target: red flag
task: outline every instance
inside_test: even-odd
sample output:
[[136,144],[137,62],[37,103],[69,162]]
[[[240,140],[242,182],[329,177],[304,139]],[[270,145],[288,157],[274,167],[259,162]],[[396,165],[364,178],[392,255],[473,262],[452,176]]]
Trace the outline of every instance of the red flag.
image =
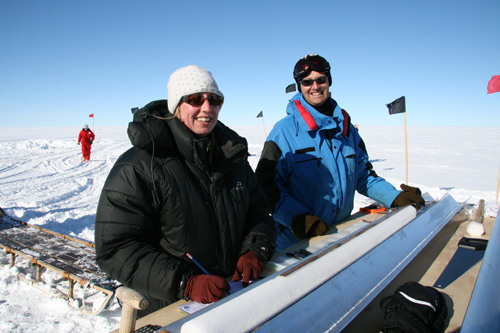
[[89,117],[93,118],[94,116],[94,114],[90,114]]
[[495,77],[494,75],[488,83],[487,90],[487,94],[495,93],[496,92],[500,92],[500,75],[496,75]]

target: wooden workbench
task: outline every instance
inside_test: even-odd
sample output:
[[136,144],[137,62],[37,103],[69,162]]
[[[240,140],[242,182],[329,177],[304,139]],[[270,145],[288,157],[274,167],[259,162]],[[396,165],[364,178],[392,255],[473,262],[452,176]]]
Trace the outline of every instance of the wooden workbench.
[[[397,277],[342,331],[345,332],[370,332],[379,333],[383,319],[383,313],[379,305],[380,299],[385,296],[392,295],[397,288],[408,281],[416,281],[427,286],[433,286],[457,250],[458,241],[464,236],[468,236],[465,230],[469,220],[465,221],[458,217],[451,220]],[[449,324],[446,332],[459,332],[479,271],[481,262],[479,262],[444,289],[436,288],[444,293],[447,300]],[[136,329],[149,324],[165,326],[188,315],[176,306],[185,303],[183,299],[147,316],[137,319]],[[338,225],[326,235],[303,241],[275,255],[276,257],[288,251],[307,247],[329,237],[334,233],[339,232],[352,225],[361,222],[374,221],[383,215],[379,214],[366,214],[358,212]],[[494,223],[494,218],[484,218],[485,235],[480,238],[488,239]],[[118,333],[117,329],[111,333]]]

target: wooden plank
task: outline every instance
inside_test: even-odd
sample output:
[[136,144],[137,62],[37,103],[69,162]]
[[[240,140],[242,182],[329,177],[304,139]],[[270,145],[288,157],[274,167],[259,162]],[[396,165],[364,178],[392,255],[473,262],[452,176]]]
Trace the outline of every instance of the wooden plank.
[[348,236],[337,242],[333,245],[328,247],[326,250],[322,251],[317,254],[308,257],[308,258],[301,260],[300,264],[297,265],[292,268],[287,270],[280,275],[283,276],[287,276],[300,269],[308,264],[325,255],[341,246],[345,244],[351,240],[366,232],[372,228],[386,220],[387,218],[396,214],[398,209],[390,214],[388,214],[369,224],[357,231],[352,233]]

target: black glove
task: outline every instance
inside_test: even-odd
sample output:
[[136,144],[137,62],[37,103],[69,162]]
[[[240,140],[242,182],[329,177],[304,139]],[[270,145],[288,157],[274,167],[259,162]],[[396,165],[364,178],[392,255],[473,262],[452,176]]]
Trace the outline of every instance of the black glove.
[[425,201],[421,195],[421,191],[418,187],[413,187],[403,184],[399,185],[403,191],[396,197],[391,206],[394,207],[401,207],[409,205],[414,205],[418,209],[425,205]]
[[94,142],[91,140],[89,140],[89,143],[92,144]]
[[291,225],[292,232],[295,237],[299,239],[306,239],[311,237],[323,235],[328,231],[328,226],[319,217],[306,213],[296,215],[292,220]]

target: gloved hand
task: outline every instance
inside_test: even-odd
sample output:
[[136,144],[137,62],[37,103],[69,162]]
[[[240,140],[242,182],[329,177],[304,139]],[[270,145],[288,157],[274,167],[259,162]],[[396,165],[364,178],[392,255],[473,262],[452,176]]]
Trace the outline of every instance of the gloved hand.
[[92,144],[94,142],[91,140],[89,140],[89,143]]
[[403,191],[396,197],[391,206],[394,207],[401,207],[409,205],[414,205],[418,209],[425,205],[425,201],[421,195],[421,191],[418,187],[413,187],[403,184],[399,185]]
[[201,303],[212,303],[217,301],[225,297],[230,291],[230,287],[224,278],[217,276],[209,275],[205,275],[194,275],[190,277],[187,283],[185,290],[184,296],[194,301]]
[[258,278],[264,269],[265,265],[263,261],[255,252],[250,251],[240,256],[240,257],[237,263],[237,267],[234,275],[231,281],[237,281],[241,280],[244,287],[248,286],[250,280],[254,280]]
[[318,217],[312,214],[306,213],[296,215],[292,220],[291,225],[292,232],[295,237],[299,239],[306,239],[311,237],[323,235],[328,231],[328,227],[325,222]]
[[78,145],[80,145],[80,142],[77,142]]

